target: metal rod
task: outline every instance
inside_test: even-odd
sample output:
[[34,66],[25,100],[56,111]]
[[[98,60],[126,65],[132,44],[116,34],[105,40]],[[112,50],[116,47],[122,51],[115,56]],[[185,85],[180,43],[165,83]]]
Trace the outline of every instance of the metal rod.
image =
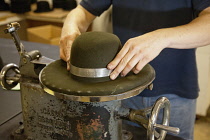
[[159,129],[167,131],[175,134],[179,134],[180,130],[180,129],[176,127],[172,127],[158,124],[154,124],[154,127]]

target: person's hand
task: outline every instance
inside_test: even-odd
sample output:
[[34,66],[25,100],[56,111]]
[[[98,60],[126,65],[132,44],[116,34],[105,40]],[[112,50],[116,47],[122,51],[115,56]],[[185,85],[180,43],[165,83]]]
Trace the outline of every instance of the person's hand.
[[132,69],[135,74],[136,74],[140,72],[143,67],[157,56],[158,56],[161,51],[166,47],[169,45],[166,35],[162,30],[156,30],[158,31],[151,32],[144,35],[129,39],[125,44],[121,50],[117,55],[114,60],[109,63],[107,67],[108,69],[113,70],[111,74],[110,73],[110,77],[113,81],[120,74],[122,77],[127,75]]
[[81,34],[79,30],[75,30],[78,28],[74,28],[71,30],[67,25],[65,28],[65,25],[62,29],[62,32],[60,42],[60,46],[59,44],[60,50],[60,58],[67,62],[67,70],[70,70],[70,64],[69,66],[71,47],[73,42],[77,36]]
[[60,58],[67,62],[67,70],[70,70],[70,64],[69,66],[71,48],[74,40],[75,40],[77,36],[79,36],[82,32],[86,32],[89,26],[95,18],[97,16],[95,16],[89,12],[84,8],[82,6],[78,5],[75,9],[71,10],[71,11],[67,16],[63,26],[61,36],[60,43],[59,48],[60,46]]

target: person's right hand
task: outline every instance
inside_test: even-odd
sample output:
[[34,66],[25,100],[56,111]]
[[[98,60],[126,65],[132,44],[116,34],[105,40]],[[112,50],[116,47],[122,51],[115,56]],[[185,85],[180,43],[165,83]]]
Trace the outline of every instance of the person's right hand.
[[69,64],[70,59],[70,55],[72,44],[76,37],[80,35],[81,34],[79,30],[75,30],[77,29],[76,27],[72,29],[72,28],[70,29],[71,26],[70,25],[68,26],[63,26],[61,36],[59,48],[60,48],[60,58],[67,62],[67,70],[70,70],[70,62]]

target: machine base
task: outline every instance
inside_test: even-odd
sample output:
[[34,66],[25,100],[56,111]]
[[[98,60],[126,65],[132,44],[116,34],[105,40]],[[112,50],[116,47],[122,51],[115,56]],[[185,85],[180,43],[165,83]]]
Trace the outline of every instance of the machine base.
[[[2,126],[0,128],[0,137],[5,140],[34,140],[29,137],[24,136],[24,129],[21,128],[24,128],[20,126],[22,126],[22,114],[19,114],[19,115],[15,117],[11,120],[6,123]],[[145,129],[138,127],[127,125],[123,125],[123,129],[125,130],[129,130],[127,133],[132,132],[132,138],[129,140],[147,140],[146,136],[146,132],[147,133]],[[165,140],[182,140],[184,139],[167,134]],[[126,132],[123,131],[123,133],[126,133]],[[128,135],[124,136],[127,137],[127,136]],[[19,133],[20,132],[22,133]]]
[[[29,136],[24,135],[24,127],[22,123],[19,128],[13,132],[12,132],[10,136],[10,140],[36,140],[34,139]],[[122,133],[122,140],[132,140],[133,136],[133,134],[129,131],[123,130]]]

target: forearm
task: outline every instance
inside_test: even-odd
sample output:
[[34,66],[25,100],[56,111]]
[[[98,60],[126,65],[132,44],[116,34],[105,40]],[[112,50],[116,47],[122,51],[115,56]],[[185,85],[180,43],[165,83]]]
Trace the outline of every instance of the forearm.
[[164,33],[165,31],[165,36],[169,42],[167,48],[186,49],[201,47],[206,45],[210,44],[210,8],[208,8],[206,9],[200,13],[199,17],[198,17],[188,24],[172,28],[164,29],[159,29],[162,30]]
[[[78,36],[83,32],[85,32],[94,19],[96,17],[90,13],[81,6],[79,4],[76,8],[69,13],[64,23],[62,30],[60,42],[59,48],[60,46],[60,58],[66,61],[67,62],[70,60],[70,56],[71,48],[73,42],[76,38]],[[68,70],[69,68],[69,63],[67,63],[67,68]]]
[[86,31],[89,26],[95,18],[95,16],[90,13],[81,6],[79,5],[78,4],[77,8],[76,8],[69,13],[64,23],[64,24],[63,28],[67,31],[71,32],[72,31],[76,31],[76,30],[80,32],[81,33]]
[[192,21],[191,23],[184,25],[171,28],[165,28],[153,31],[146,34],[129,39],[115,58],[115,59],[108,64],[108,69],[113,70],[109,77],[113,80],[120,74],[123,76],[127,75],[128,72],[132,70],[136,74],[140,72],[144,66],[157,57],[164,48],[188,49],[193,48],[200,47],[205,45],[210,44],[210,8],[207,8],[200,13],[199,17]]

